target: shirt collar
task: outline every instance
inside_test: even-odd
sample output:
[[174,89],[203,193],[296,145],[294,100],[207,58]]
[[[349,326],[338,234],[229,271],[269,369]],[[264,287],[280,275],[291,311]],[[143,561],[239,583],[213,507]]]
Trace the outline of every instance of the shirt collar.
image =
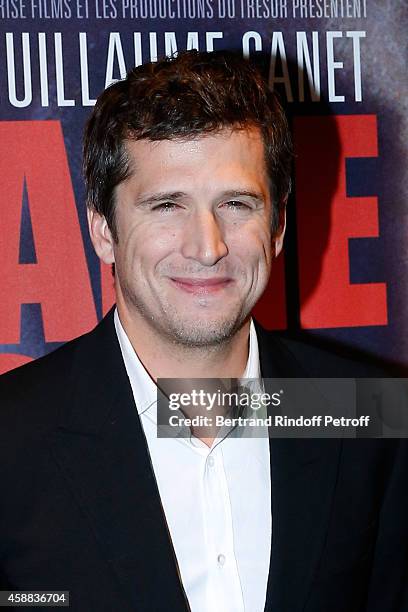
[[[115,309],[114,316],[114,322],[115,328],[125,365],[130,382],[137,409],[139,415],[147,410],[157,402],[157,386],[146,370],[132,346],[130,341],[120,321],[117,309]],[[242,378],[247,379],[260,379],[259,347],[254,323],[252,318],[250,323],[249,346],[249,352],[246,367]]]

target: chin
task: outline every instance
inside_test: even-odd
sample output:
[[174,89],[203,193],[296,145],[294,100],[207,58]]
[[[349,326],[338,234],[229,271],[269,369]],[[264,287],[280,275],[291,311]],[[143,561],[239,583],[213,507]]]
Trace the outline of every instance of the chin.
[[167,335],[175,342],[184,346],[193,348],[217,346],[227,341],[234,336],[241,326],[246,317],[236,316],[226,319],[214,320],[214,318],[204,320],[200,320],[199,316],[189,321],[183,320],[181,316],[175,321],[168,321],[166,328]]

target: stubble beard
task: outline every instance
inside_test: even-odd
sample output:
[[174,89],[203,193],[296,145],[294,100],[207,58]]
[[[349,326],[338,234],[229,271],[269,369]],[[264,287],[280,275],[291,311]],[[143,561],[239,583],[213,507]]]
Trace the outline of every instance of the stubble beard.
[[165,319],[168,325],[167,331],[172,341],[187,348],[205,348],[218,347],[230,341],[240,328],[246,317],[244,313],[240,312],[233,312],[229,318],[200,319],[187,321],[180,318],[175,309],[170,307],[165,309]]
[[[198,314],[195,320],[191,314],[186,320],[178,309],[171,304],[161,304],[160,312],[154,313],[140,296],[133,293],[128,286],[123,288],[124,297],[131,307],[132,311],[138,314],[156,334],[171,343],[187,349],[216,348],[228,343],[239,330],[250,312],[243,311],[242,305],[236,304],[228,316],[211,318],[207,316],[200,319]],[[201,307],[205,308],[205,298],[203,298]]]

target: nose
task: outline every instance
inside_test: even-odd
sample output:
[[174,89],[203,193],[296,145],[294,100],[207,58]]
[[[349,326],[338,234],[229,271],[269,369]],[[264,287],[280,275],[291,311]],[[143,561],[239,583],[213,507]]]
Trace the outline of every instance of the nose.
[[212,211],[207,210],[198,212],[192,216],[190,223],[186,224],[184,235],[182,250],[182,255],[186,258],[195,260],[205,266],[212,266],[228,254],[228,249],[224,239],[223,233],[218,221]]

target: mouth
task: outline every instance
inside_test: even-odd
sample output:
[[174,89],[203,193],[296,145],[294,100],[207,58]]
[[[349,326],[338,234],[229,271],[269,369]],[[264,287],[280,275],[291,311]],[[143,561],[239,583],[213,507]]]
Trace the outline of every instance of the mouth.
[[173,277],[169,279],[177,288],[189,294],[204,295],[214,294],[219,292],[231,285],[234,281],[230,278],[224,277],[217,277],[204,279],[194,278],[185,278]]

